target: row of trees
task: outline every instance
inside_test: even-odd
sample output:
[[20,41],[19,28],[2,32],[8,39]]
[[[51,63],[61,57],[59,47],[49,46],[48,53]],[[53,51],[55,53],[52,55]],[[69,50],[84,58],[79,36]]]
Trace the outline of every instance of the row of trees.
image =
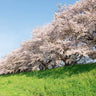
[[[90,27],[91,29],[93,25],[94,27],[96,23],[96,0],[83,0],[77,2],[73,5],[69,5],[68,7],[63,6],[59,6],[59,9],[56,13],[55,11],[54,19],[51,24],[45,25],[41,28],[37,28],[33,30],[33,35],[32,39],[29,40],[22,43],[20,48],[15,50],[9,54],[2,60],[0,64],[3,64],[4,72],[7,73],[11,73],[28,70],[28,71],[33,70],[34,65],[35,66],[37,66],[41,69],[47,69],[49,65],[52,65],[53,69],[56,66],[57,62],[57,60],[61,60],[66,63],[65,64],[65,65],[69,65],[68,61],[67,63],[69,57],[71,57],[68,55],[68,51],[73,49],[73,50],[80,49],[81,45],[77,45],[81,42],[86,50],[86,51],[89,50],[89,44],[93,46],[95,44],[95,40],[93,43],[93,41],[95,38],[95,33],[96,29],[92,28],[90,32]],[[74,51],[69,54],[72,54],[76,51]],[[81,50],[77,51],[79,52]],[[78,54],[77,56],[79,56]]]

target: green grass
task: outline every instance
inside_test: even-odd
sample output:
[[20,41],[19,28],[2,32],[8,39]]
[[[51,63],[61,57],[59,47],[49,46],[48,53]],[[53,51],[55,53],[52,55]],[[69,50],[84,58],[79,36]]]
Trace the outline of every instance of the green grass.
[[42,71],[27,72],[16,74],[4,75],[0,76],[0,96],[96,96],[96,64],[89,64],[85,65],[77,65],[65,67],[48,70]]

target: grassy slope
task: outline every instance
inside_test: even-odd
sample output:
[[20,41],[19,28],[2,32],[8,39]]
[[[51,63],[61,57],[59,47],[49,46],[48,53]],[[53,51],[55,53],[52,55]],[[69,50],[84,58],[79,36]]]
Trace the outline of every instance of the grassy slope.
[[66,67],[59,68],[48,70],[43,71],[27,72],[17,74],[5,75],[0,76],[0,96],[96,96],[96,64],[89,64],[87,65],[77,65]]

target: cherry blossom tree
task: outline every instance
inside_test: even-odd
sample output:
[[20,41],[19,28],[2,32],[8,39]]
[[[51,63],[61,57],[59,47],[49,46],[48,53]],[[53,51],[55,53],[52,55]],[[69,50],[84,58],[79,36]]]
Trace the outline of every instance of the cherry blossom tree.
[[67,66],[70,65],[77,63],[77,61],[82,60],[80,61],[84,60],[80,58],[83,56],[85,56],[90,53],[90,49],[94,47],[96,44],[96,0],[82,0],[78,1],[73,5],[69,5],[67,8],[64,4],[64,6],[58,5],[59,9],[55,13],[53,21],[49,24],[42,27],[39,27],[33,30],[33,34],[32,39],[26,41],[21,43],[21,47],[20,48],[13,51],[4,58],[0,60],[0,74],[14,73],[19,72],[25,71],[40,70],[44,70],[50,68],[55,68],[58,64],[58,66],[65,65]]

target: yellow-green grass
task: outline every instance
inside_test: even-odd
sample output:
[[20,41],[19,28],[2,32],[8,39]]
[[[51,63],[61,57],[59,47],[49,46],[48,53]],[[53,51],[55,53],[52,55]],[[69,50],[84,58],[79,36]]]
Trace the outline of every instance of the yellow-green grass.
[[87,65],[81,64],[83,65],[77,65],[65,67],[58,68],[54,69],[39,71],[29,72],[25,72],[16,74],[2,75],[0,77],[0,96],[96,96],[96,64],[85,64]]

